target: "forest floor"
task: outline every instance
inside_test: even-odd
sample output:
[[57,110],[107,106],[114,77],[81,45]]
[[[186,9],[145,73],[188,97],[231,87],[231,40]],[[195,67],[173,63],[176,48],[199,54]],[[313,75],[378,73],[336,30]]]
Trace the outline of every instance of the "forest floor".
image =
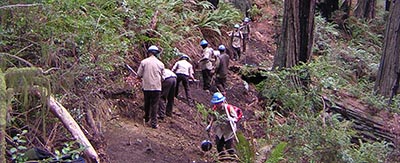
[[[122,115],[109,121],[104,127],[106,144],[104,152],[108,162],[117,163],[168,163],[201,162],[214,162],[217,153],[214,145],[213,149],[208,152],[204,152],[199,148],[202,141],[208,138],[205,128],[207,125],[195,107],[191,107],[181,98],[176,98],[172,117],[168,117],[159,123],[159,129],[153,129],[144,125],[142,120],[144,113],[142,105],[143,94],[139,92],[132,97],[122,97],[118,99],[121,110],[125,110]],[[255,115],[255,110],[263,110],[258,103],[258,98],[254,86],[250,84],[250,90],[246,91],[244,82],[239,75],[231,71],[228,78],[227,100],[229,103],[242,108],[244,114],[244,118],[239,126],[239,130],[247,137],[250,142],[252,138],[259,138],[265,136],[264,128]],[[251,22],[252,30],[250,43],[248,43],[246,54],[238,61],[230,61],[230,67],[239,67],[245,64],[254,65],[262,64],[265,66],[272,66],[273,56],[276,49],[273,38],[276,33],[275,21],[264,18],[260,18]],[[212,95],[202,90],[202,86],[194,84],[190,86],[192,96],[195,101],[196,105],[202,104],[207,108],[211,108],[210,100]],[[266,6],[262,8],[262,13],[272,15],[268,18],[272,18],[278,13],[268,5],[262,4]],[[184,96],[184,92],[181,90],[179,96]],[[211,138],[213,143],[215,138]]]

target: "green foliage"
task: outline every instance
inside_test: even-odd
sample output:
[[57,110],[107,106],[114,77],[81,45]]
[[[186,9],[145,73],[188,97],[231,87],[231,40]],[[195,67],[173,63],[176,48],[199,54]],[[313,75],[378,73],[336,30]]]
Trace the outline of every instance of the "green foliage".
[[[79,158],[84,150],[85,150],[85,147],[84,147],[78,143],[73,141],[69,141],[71,142],[64,143],[64,145],[61,151],[57,150],[55,150],[55,154],[54,158],[48,159],[49,161],[51,160],[63,162],[70,162]],[[79,145],[77,148],[76,145]]]
[[15,145],[16,146],[12,147],[8,150],[11,155],[11,159],[16,162],[19,163],[26,162],[27,160],[27,158],[25,156],[25,152],[27,149],[26,144],[27,142],[25,136],[28,132],[27,130],[23,130],[22,133],[14,135],[13,139],[12,139]]
[[280,142],[272,151],[268,159],[265,163],[277,163],[283,159],[284,157],[284,151],[287,145],[287,142]]
[[202,115],[202,119],[205,120],[207,120],[208,115],[212,112],[212,111],[202,104],[201,103],[197,103],[196,106],[198,112]]
[[237,136],[239,141],[236,146],[241,162],[246,163],[253,163],[254,161],[255,151],[253,146],[246,138],[242,132],[237,132]]

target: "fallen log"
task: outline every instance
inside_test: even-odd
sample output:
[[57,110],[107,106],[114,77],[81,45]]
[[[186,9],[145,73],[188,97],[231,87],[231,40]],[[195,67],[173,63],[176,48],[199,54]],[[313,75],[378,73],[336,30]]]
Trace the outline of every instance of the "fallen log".
[[[381,141],[383,140],[392,143],[396,148],[400,139],[400,128],[398,125],[399,116],[396,114],[392,115],[388,115],[388,113],[384,113],[372,112],[370,108],[367,107],[359,102],[355,100],[347,100],[343,97],[341,101],[337,101],[332,100],[325,96],[323,98],[326,103],[329,110],[340,114],[347,120],[353,121],[354,127],[357,131],[363,141]],[[385,119],[380,116],[382,114],[386,116],[394,116],[390,119]],[[383,109],[381,112],[385,112]]]
[[79,143],[85,147],[84,152],[85,155],[93,161],[95,161],[98,163],[100,162],[99,156],[83,132],[80,127],[69,113],[60,103],[55,100],[53,96],[50,96],[48,103],[50,109],[53,113],[55,115],[61,120],[64,125],[77,141]]

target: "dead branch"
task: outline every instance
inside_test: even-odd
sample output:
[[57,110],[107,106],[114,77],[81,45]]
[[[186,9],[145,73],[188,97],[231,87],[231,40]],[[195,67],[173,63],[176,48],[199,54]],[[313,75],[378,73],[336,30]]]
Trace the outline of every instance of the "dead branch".
[[0,52],[0,56],[3,55],[5,55],[11,57],[20,61],[26,64],[30,67],[33,67],[33,64],[26,60],[22,58],[15,55],[13,55],[8,53],[4,53]]
[[85,148],[84,152],[86,156],[99,163],[100,159],[96,151],[91,144],[83,132],[80,127],[69,113],[59,102],[55,100],[53,96],[50,96],[48,103],[52,112],[61,120],[64,125],[68,130],[80,144],[82,144]]
[[16,5],[11,5],[1,6],[0,9],[12,8],[19,7],[29,7],[43,5],[41,4],[14,4]]

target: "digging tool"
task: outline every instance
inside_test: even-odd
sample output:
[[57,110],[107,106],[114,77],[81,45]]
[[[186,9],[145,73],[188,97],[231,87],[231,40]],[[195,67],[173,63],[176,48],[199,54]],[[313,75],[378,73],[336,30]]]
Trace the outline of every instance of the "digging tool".
[[132,67],[131,67],[127,64],[125,64],[128,70],[136,76],[137,76],[137,74],[133,69]]
[[234,134],[236,141],[239,142],[239,140],[236,134],[235,127],[236,129],[236,125],[233,119],[230,115],[227,108],[226,107],[224,108],[225,110],[230,123],[231,128]]

